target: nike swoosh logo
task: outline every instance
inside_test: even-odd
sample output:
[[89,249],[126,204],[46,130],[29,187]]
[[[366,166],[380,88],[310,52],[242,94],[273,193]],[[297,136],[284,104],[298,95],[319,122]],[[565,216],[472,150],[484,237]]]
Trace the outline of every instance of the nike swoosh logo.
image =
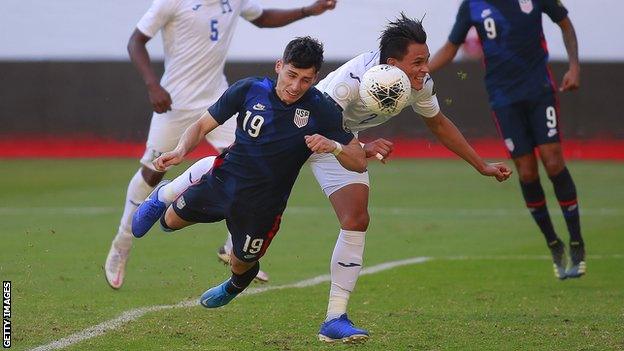
[[352,79],[356,79],[357,81],[361,83],[361,79],[357,76],[356,76],[352,73],[350,72],[349,74]]
[[350,263],[346,264],[342,262],[338,262],[338,264],[344,267],[350,268],[348,267],[354,267],[361,266],[361,264],[354,263]]
[[196,5],[191,9],[194,11],[195,11],[201,7],[203,5],[199,4],[197,5]]
[[141,203],[137,203],[131,200],[128,201],[132,204],[132,205],[137,206],[137,207],[141,205]]

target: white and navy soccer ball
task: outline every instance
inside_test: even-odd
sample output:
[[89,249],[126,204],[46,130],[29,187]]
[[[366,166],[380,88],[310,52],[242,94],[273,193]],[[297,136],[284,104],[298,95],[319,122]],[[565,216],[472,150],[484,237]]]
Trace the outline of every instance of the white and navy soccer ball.
[[373,67],[366,71],[363,77],[359,88],[360,98],[368,109],[373,113],[380,115],[394,115],[399,113],[407,105],[411,92],[411,84],[407,75],[400,69],[394,66],[385,64],[381,64]]

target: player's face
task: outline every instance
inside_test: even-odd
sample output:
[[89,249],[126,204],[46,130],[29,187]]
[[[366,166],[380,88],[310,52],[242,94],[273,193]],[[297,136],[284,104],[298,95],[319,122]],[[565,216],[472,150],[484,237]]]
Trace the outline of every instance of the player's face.
[[424,79],[429,72],[428,62],[430,55],[429,50],[427,45],[413,42],[408,45],[407,54],[400,60],[393,58],[389,58],[387,62],[388,64],[396,66],[405,72],[409,78],[413,89],[418,90],[423,89]]
[[280,60],[278,60],[275,67],[275,70],[278,75],[276,87],[276,92],[279,98],[286,104],[292,104],[301,98],[310,88],[315,83],[318,73],[314,67],[306,68],[297,68],[290,64],[285,64]]

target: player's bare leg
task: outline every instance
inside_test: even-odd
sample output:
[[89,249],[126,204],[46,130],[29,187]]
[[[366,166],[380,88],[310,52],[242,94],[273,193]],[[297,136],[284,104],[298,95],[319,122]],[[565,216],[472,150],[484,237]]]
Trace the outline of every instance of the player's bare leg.
[[547,143],[539,146],[540,155],[544,166],[549,177],[553,185],[554,191],[565,219],[570,239],[570,265],[566,271],[567,278],[576,278],[580,277],[586,273],[585,251],[584,242],[581,234],[579,208],[576,189],[574,182],[566,166],[563,155],[562,148],[560,143]]
[[123,284],[125,276],[125,269],[132,245],[132,241],[133,237],[131,231],[132,218],[137,208],[151,192],[156,184],[163,178],[164,172],[157,172],[146,167],[142,166],[133,177],[128,184],[125,204],[118,231],[111,245],[104,267],[106,279],[109,285],[115,289],[119,289]]
[[331,283],[326,321],[322,324],[318,335],[320,340],[328,342],[342,341],[348,343],[361,342],[369,338],[366,330],[354,327],[352,322],[348,318],[346,313],[349,297],[355,286],[362,267],[365,238],[365,234],[369,224],[368,203],[369,187],[363,184],[350,184],[334,192],[329,197],[340,223],[341,229],[332,255],[331,266]]

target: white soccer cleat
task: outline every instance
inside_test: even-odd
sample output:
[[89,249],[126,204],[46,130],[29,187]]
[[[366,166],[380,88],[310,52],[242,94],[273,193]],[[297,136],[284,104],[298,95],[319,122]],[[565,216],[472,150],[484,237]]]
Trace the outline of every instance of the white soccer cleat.
[[104,268],[107,282],[114,289],[119,289],[123,284],[125,273],[125,268],[129,254],[130,249],[124,250],[120,250],[116,248],[114,244],[112,244],[108,255],[106,261]]
[[[222,263],[226,265],[229,265],[230,261],[230,254],[225,248],[225,246],[222,246],[218,248],[217,253],[218,260]],[[259,270],[255,278],[253,279],[257,282],[262,283],[266,283],[269,281],[269,277],[267,273],[261,270]]]
[[269,281],[269,277],[267,273],[261,270],[259,270],[255,278],[254,278],[257,282],[262,283],[266,283]]

